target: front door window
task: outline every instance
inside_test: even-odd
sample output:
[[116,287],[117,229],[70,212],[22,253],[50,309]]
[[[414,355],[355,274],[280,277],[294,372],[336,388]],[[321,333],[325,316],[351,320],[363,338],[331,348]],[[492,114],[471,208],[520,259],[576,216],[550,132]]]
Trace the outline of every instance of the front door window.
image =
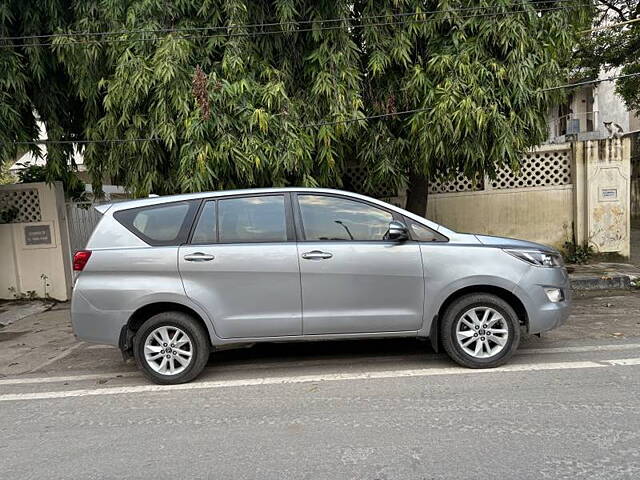
[[336,197],[316,195],[299,195],[298,199],[304,228],[305,240],[310,241],[380,241],[384,240],[389,227],[389,223],[393,220],[392,214],[386,211],[361,202]]

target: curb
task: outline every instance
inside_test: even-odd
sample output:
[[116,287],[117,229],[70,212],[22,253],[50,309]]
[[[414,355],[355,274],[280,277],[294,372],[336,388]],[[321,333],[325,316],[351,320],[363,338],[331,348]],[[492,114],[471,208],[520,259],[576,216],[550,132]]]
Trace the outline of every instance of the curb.
[[570,282],[572,290],[597,290],[620,289],[627,290],[632,288],[632,283],[636,280],[635,276],[623,274],[615,274],[611,275],[598,276],[578,275],[570,275]]

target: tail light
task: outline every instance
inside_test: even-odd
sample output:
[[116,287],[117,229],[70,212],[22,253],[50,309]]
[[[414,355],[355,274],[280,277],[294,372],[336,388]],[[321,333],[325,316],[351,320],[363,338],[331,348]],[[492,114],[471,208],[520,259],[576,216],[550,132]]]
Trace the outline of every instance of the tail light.
[[92,252],[87,250],[78,251],[74,254],[73,263],[73,271],[82,271],[87,263],[90,257]]

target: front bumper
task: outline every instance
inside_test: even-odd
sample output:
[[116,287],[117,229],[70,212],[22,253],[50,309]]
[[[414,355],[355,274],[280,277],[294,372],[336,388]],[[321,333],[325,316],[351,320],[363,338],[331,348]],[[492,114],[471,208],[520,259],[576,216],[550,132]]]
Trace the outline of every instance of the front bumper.
[[[565,268],[548,268],[532,266],[519,283],[514,292],[522,301],[527,312],[528,320],[527,328],[529,333],[536,334],[556,328],[563,324],[569,316],[571,305],[571,292],[568,273]],[[561,288],[565,299],[558,302],[552,302],[547,298],[544,288]]]

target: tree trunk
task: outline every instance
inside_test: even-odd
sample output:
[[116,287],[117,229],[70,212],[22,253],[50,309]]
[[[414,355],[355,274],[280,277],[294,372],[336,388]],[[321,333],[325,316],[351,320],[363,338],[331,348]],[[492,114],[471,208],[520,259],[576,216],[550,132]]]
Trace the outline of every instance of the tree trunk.
[[406,208],[410,212],[426,218],[428,187],[428,179],[424,174],[413,172],[409,172]]

